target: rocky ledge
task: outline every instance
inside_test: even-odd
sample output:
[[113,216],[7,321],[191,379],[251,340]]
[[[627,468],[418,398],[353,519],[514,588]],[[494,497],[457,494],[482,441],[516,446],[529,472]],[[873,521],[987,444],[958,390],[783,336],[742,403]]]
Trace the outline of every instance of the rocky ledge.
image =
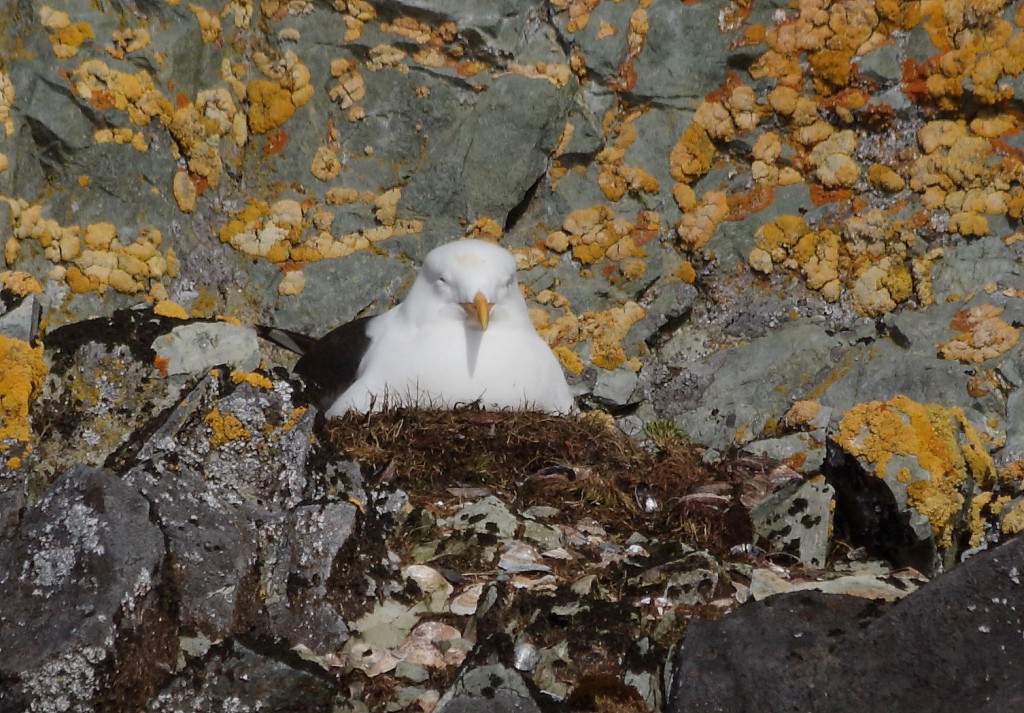
[[[1021,701],[1020,534],[1024,526],[1023,167],[1019,109],[1024,93],[1024,13],[1018,3],[866,0],[484,0],[463,4],[429,0],[178,0],[95,3],[19,0],[0,15],[0,710],[813,710],[1009,710]],[[249,324],[269,324],[316,334],[394,304],[429,249],[464,235],[496,240],[514,253],[533,322],[565,368],[584,416],[399,411],[326,423],[308,406],[283,354],[260,344]]]

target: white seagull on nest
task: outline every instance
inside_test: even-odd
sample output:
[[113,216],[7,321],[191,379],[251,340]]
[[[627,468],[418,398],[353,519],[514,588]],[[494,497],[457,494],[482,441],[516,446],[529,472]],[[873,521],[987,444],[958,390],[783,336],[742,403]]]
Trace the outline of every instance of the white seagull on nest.
[[293,370],[305,380],[318,406],[331,418],[349,411],[376,411],[387,405],[452,406],[477,402],[485,408],[535,409],[558,414],[572,413],[575,406],[559,362],[548,346],[536,333],[517,283],[515,260],[507,250],[491,243],[468,239],[443,245],[429,252],[405,300],[383,315],[360,318],[334,329],[319,340],[275,328],[261,328],[260,335],[302,355]]

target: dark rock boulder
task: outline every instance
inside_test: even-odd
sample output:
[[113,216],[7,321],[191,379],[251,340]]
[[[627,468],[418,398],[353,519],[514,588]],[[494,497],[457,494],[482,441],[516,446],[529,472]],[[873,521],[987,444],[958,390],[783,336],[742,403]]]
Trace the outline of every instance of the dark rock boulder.
[[781,595],[746,605],[720,620],[693,622],[680,645],[665,711],[693,713],[716,711],[845,713],[920,710],[955,713],[966,710],[1018,710],[1024,703],[1024,684],[1019,673],[1019,661],[1024,652],[1024,587],[1020,584],[1024,563],[1024,538],[1018,537],[1001,547],[977,556],[892,606],[852,597],[806,592]]

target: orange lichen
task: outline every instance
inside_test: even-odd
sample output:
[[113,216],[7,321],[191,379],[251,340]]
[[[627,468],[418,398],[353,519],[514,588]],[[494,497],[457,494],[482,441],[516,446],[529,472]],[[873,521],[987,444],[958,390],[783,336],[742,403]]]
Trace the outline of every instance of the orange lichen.
[[184,320],[189,318],[187,311],[179,304],[168,299],[163,299],[156,302],[153,308],[154,314],[161,316]]
[[936,345],[944,358],[979,363],[1004,353],[1014,346],[1019,338],[1019,330],[1000,318],[1003,308],[988,304],[981,304],[958,311],[950,323],[951,328],[957,330],[956,336],[951,340]]
[[599,312],[586,312],[580,316],[580,329],[582,333],[591,337],[590,360],[593,365],[606,369],[614,369],[626,362],[626,354],[621,342],[633,324],[643,318],[646,312],[639,304],[631,301],[620,307],[615,307]]
[[30,439],[29,407],[46,374],[46,368],[42,354],[42,347],[33,348],[26,342],[0,334],[0,452],[9,451],[14,444],[27,445]]
[[720,223],[726,218],[729,213],[728,199],[725,193],[717,192],[708,192],[702,196],[699,202],[692,211],[684,214],[676,226],[676,232],[684,246],[691,251],[700,250],[709,240]]
[[31,274],[20,271],[7,271],[0,272],[0,289],[14,293],[16,295],[23,297],[31,293],[41,293],[42,289],[40,284]]
[[250,439],[250,434],[238,417],[231,413],[224,414],[217,408],[213,408],[203,419],[211,431],[209,441],[212,446],[218,447],[232,441],[246,440]]
[[958,516],[963,511],[965,500],[972,492],[971,481],[983,488],[989,488],[994,484],[995,467],[978,434],[959,408],[917,403],[901,394],[885,402],[873,401],[859,404],[844,412],[835,435],[836,441],[848,452],[865,460],[878,478],[895,477],[888,465],[893,456],[913,456],[923,473],[906,485],[908,503],[928,520],[939,547],[949,547],[952,543]]
[[233,384],[238,384],[244,382],[256,387],[269,390],[273,388],[273,382],[265,376],[256,372],[241,371],[235,370],[230,373],[230,378]]
[[715,153],[715,147],[706,130],[696,123],[692,123],[682,134],[670,153],[670,173],[675,180],[685,183],[689,183],[701,176],[709,170]]

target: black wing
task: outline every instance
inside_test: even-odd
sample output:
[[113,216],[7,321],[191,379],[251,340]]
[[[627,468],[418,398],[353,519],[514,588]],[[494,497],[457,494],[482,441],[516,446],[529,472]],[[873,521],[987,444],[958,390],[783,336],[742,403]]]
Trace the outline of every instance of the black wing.
[[365,330],[371,317],[362,317],[340,326],[313,343],[295,365],[294,372],[301,376],[306,384],[309,397],[321,411],[326,411],[349,387],[357,378],[358,370],[370,342]]
[[374,317],[362,317],[340,326],[318,339],[302,334],[276,328],[257,326],[259,336],[301,355],[293,370],[305,382],[307,398],[322,411],[326,411],[333,403],[356,380],[359,366],[370,342],[366,332],[367,323]]

